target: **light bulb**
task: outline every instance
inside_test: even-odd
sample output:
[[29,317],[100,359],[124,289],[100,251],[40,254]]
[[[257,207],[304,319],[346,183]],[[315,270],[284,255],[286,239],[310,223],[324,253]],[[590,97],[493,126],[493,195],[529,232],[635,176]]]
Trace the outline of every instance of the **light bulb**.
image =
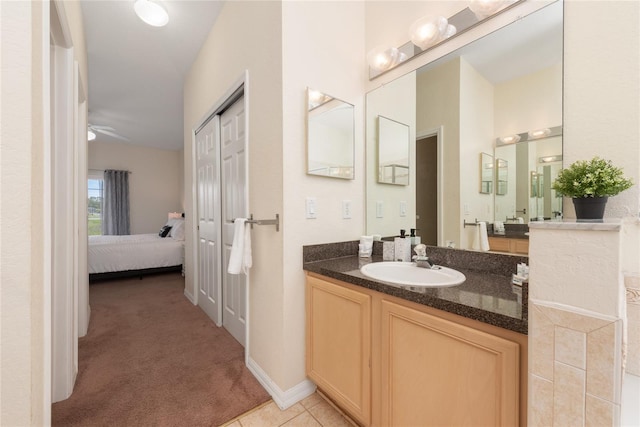
[[167,24],[169,20],[169,17],[167,12],[162,6],[155,2],[148,0],[136,0],[134,4],[134,9],[138,17],[147,24],[157,27],[161,27]]
[[380,46],[373,49],[367,54],[367,61],[370,67],[374,70],[381,72],[388,70],[394,67],[407,59],[407,55],[401,52],[396,48],[385,46]]
[[427,16],[415,21],[411,26],[409,30],[411,40],[413,44],[424,50],[429,47],[434,45],[447,37],[448,32],[452,32],[451,35],[455,34],[455,27],[453,26],[449,29],[448,20],[442,16]]
[[481,20],[493,14],[503,7],[508,1],[502,0],[474,0],[470,2],[469,8],[476,16],[480,20]]
[[91,141],[96,139],[96,135],[92,130],[88,130],[87,137],[88,141]]

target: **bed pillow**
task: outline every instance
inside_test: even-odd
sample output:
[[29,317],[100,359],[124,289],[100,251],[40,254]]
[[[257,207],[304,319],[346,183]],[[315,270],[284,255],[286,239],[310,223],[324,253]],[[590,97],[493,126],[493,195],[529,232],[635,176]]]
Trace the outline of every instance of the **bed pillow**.
[[169,234],[172,228],[171,226],[167,225],[166,225],[162,227],[158,235],[163,238],[167,237]]
[[184,225],[184,220],[177,220],[171,230],[170,235],[173,239],[178,240],[184,240],[185,236]]

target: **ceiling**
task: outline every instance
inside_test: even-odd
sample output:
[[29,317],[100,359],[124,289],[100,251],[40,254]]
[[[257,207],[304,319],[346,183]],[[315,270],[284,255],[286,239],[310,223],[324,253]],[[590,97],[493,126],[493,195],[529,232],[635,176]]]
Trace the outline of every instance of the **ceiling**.
[[[160,28],[152,27],[142,22],[134,13],[132,0],[81,0],[88,55],[89,77],[89,124],[112,127],[115,132],[128,138],[132,144],[178,151],[183,147],[183,81],[216,19],[223,4],[222,0],[156,0],[168,10],[170,18],[168,25]],[[561,6],[548,6],[541,11],[508,27],[509,36],[500,31],[485,37],[471,49],[464,48],[453,54],[461,54],[492,82],[497,83],[516,76],[504,74],[506,70],[513,69],[513,59],[506,52],[519,52],[525,59],[518,68],[521,74],[548,66],[561,60],[562,50],[562,11]],[[123,142],[116,138],[98,133],[97,142]],[[422,68],[426,69],[448,60],[446,56]],[[522,44],[524,39],[525,46],[515,46],[516,41]],[[533,19],[535,24],[523,24]]]
[[[133,0],[83,0],[81,4],[87,44],[89,75],[89,124],[112,127],[117,134],[127,137],[132,144],[177,151],[183,147],[183,83],[186,75],[216,19],[222,6],[223,1],[181,0],[158,1],[169,13],[169,23],[164,27],[158,28],[147,25],[136,16],[133,9]],[[99,133],[96,140],[102,142],[124,142],[119,139]]]

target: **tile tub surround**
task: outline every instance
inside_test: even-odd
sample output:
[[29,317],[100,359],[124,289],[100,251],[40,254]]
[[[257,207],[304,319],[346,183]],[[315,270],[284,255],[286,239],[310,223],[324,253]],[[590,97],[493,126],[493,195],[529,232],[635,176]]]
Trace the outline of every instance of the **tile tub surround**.
[[554,222],[530,223],[530,250],[531,258],[529,291],[529,399],[528,419],[529,425],[550,425],[613,426],[620,425],[624,363],[625,306],[630,299],[625,299],[621,268],[621,235],[622,225],[620,220],[606,220],[602,223]]
[[[361,274],[359,269],[362,265],[372,262],[382,262],[381,250],[382,246],[381,242],[374,243],[374,255],[370,258],[360,258],[354,255],[357,251],[357,242],[355,242],[355,252],[348,253],[349,241],[335,244],[303,246],[303,269],[312,272],[435,308],[527,335],[527,284],[521,288],[512,286],[510,282],[511,274],[515,273],[517,263],[527,261],[527,257],[484,253],[428,246],[427,253],[437,264],[460,270],[468,279],[461,285],[445,288],[428,288],[418,291],[408,290],[399,285],[373,280]],[[335,255],[333,258],[321,259],[319,253]]]

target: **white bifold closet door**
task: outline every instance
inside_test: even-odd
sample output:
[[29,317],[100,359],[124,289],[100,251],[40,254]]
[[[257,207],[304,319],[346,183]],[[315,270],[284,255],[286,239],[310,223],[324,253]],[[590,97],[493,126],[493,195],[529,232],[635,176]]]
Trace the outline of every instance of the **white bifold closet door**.
[[227,273],[227,269],[234,235],[234,226],[232,220],[236,218],[244,218],[248,217],[247,198],[246,141],[244,99],[240,98],[222,114],[220,121],[221,137],[222,215],[223,215],[222,230],[223,296],[223,307],[222,314],[224,327],[244,346],[246,337],[246,296],[247,278],[245,274],[232,275]]
[[245,123],[244,98],[241,97],[221,114],[217,114],[196,133],[197,194],[198,202],[198,304],[217,325],[225,327],[237,341],[244,346],[246,338],[246,312],[247,281],[245,274],[233,275],[226,273],[234,234],[233,219],[248,217],[247,200],[246,140]]

